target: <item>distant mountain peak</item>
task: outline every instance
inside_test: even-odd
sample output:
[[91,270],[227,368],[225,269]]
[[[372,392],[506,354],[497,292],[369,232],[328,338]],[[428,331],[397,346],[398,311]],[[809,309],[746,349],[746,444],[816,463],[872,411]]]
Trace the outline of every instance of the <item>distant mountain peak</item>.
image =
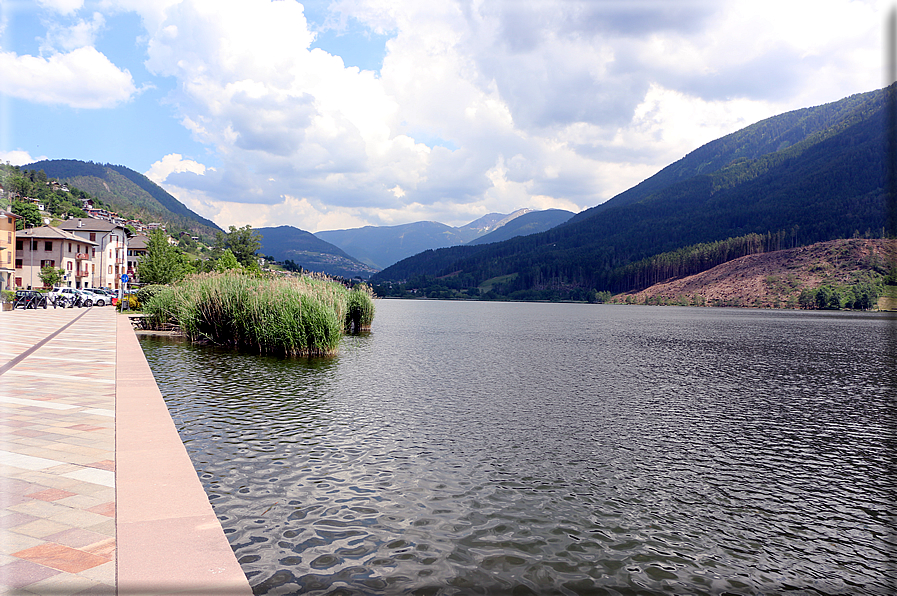
[[520,216],[533,211],[531,208],[521,208],[509,214],[494,213],[490,213],[475,220],[463,226],[455,228],[463,231],[475,231],[480,234],[484,234],[495,230],[503,226],[514,219]]

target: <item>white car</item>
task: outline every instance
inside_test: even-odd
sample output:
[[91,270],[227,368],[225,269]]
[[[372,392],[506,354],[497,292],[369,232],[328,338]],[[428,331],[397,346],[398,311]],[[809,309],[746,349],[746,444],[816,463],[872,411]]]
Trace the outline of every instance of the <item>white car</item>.
[[95,302],[97,298],[93,293],[78,289],[72,288],[54,288],[49,295],[56,301],[57,305],[61,305],[59,299],[62,298],[66,301],[62,305],[63,307],[67,306],[72,307],[76,301],[76,297],[80,297],[81,306],[91,307]]
[[92,301],[95,306],[104,306],[111,302],[108,295],[106,293],[93,288],[85,288],[80,291],[90,293]]

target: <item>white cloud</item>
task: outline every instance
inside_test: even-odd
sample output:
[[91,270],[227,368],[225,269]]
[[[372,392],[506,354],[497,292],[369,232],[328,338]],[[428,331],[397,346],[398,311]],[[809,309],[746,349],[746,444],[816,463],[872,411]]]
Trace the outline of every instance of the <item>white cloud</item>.
[[98,34],[105,25],[105,19],[101,13],[95,11],[90,20],[79,19],[76,23],[69,25],[53,22],[48,28],[47,35],[41,40],[41,55],[51,54],[61,51],[70,51],[83,47],[94,46]]
[[193,160],[185,159],[179,154],[171,154],[164,156],[162,160],[153,163],[149,171],[145,172],[145,176],[158,184],[165,181],[171,173],[175,173],[190,172],[199,175],[203,175],[206,170],[206,166]]
[[70,14],[80,9],[83,5],[83,0],[38,0],[38,3],[43,7],[65,15]]
[[391,35],[379,74],[346,67],[340,58],[311,47],[314,37],[300,3],[251,0],[224,3],[207,0],[169,0],[163,7],[124,0],[117,5],[139,11],[148,30],[147,68],[159,77],[173,77],[178,87],[169,99],[194,138],[209,146],[222,166],[214,173],[173,153],[152,166],[155,178],[190,201],[191,208],[226,225],[289,223],[311,231],[367,223],[387,225],[425,218],[458,225],[491,211],[509,212],[520,207],[580,209],[597,204],[635,184],[704,143],[776,113],[833,100],[880,86],[880,3],[857,0],[782,3],[769,0],[717,2],[598,2],[559,0],[524,3],[514,0],[420,2],[416,0],[339,0],[331,5],[333,24],[355,19],[376,33]]
[[128,100],[137,90],[129,72],[118,68],[104,55],[92,47],[81,47],[70,52],[54,54],[46,58],[0,51],[0,93],[43,104],[66,105],[75,108],[108,108]]
[[10,165],[19,166],[25,165],[46,159],[46,156],[32,157],[27,151],[21,150],[14,150],[10,151],[0,151],[0,163],[9,163]]

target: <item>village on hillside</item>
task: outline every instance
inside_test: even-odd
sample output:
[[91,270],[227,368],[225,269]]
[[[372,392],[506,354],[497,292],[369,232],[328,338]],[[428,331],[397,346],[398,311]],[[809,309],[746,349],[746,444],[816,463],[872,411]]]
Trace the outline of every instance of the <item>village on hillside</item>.
[[[148,234],[157,229],[166,230],[166,226],[160,222],[147,223],[131,218],[126,218],[95,203],[93,196],[72,196],[72,202],[76,202],[86,217],[59,216],[49,213],[49,207],[41,198],[29,196],[0,182],[0,289],[11,291],[17,289],[33,290],[46,287],[41,277],[41,270],[48,267],[62,271],[55,286],[80,289],[97,288],[120,289],[123,284],[122,276],[126,274],[129,281],[137,281],[137,263],[147,249]],[[26,217],[13,212],[12,204],[16,202],[31,205],[38,211],[43,225],[16,225]],[[53,179],[42,181],[54,193],[72,193],[67,185]],[[169,243],[176,246],[179,241],[169,236]]]

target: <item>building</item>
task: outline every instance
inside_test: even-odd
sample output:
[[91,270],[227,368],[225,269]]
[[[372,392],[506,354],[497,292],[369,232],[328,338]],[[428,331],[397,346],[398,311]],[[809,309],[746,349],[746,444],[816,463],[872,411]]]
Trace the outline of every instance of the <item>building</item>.
[[0,289],[6,290],[10,290],[14,289],[13,280],[14,282],[15,266],[14,262],[15,258],[16,220],[22,217],[5,210],[0,209]]
[[127,274],[133,279],[137,279],[138,264],[140,259],[147,253],[148,237],[142,234],[138,234],[129,240],[127,254]]
[[40,277],[40,269],[47,266],[63,269],[64,277],[59,286],[78,288],[95,287],[90,281],[96,272],[95,260],[97,252],[97,243],[52,226],[42,226],[16,232],[15,275],[15,286],[19,288],[34,289],[44,287]]
[[121,285],[120,279],[122,274],[126,273],[126,259],[128,247],[128,242],[131,232],[123,226],[109,221],[90,218],[77,218],[66,220],[59,228],[82,238],[96,243],[95,273],[91,277],[91,287],[104,287],[118,289]]

